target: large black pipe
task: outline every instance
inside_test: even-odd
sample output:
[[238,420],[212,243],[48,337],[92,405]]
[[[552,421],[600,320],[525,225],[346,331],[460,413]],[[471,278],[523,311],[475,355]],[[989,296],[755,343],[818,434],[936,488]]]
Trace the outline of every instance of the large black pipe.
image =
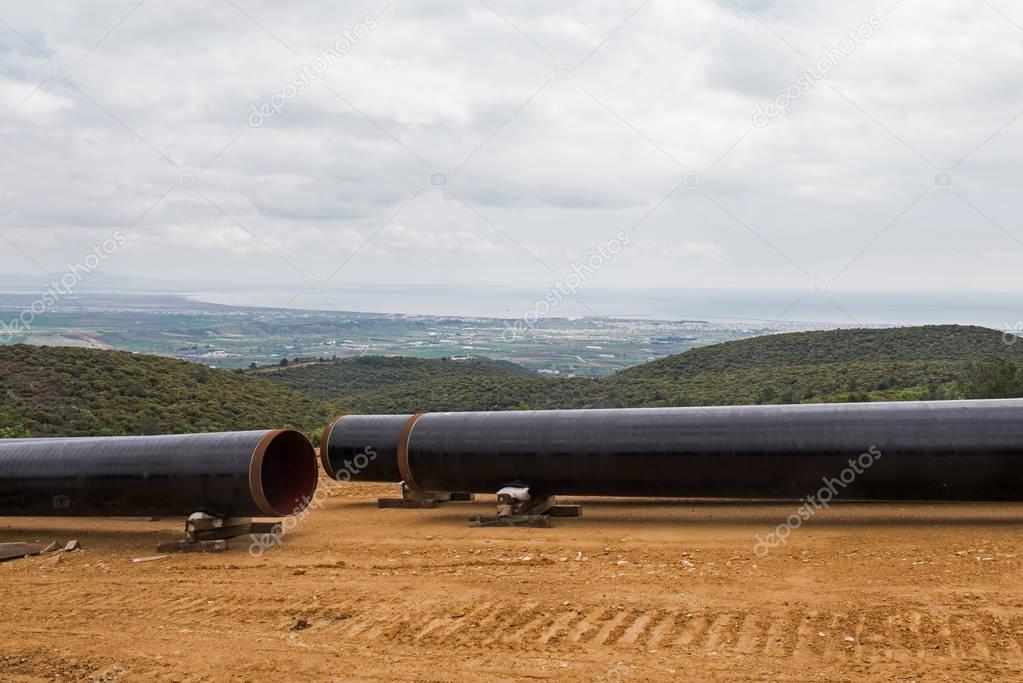
[[303,434],[288,430],[279,430],[162,436],[0,440],[0,516],[184,516],[199,512],[221,517],[288,516],[302,511],[314,496],[318,474],[314,449]]
[[343,415],[335,419],[325,430],[321,442],[320,455],[323,468],[332,478],[344,481],[399,482],[402,478],[397,463],[398,447],[403,427],[413,415]]
[[432,413],[407,418],[397,446],[397,467],[403,481],[418,490],[493,492],[509,484],[522,483],[543,494],[690,497],[801,498],[819,490],[827,479],[844,499],[906,500],[1023,501],[1023,399],[1000,400],[598,410]]

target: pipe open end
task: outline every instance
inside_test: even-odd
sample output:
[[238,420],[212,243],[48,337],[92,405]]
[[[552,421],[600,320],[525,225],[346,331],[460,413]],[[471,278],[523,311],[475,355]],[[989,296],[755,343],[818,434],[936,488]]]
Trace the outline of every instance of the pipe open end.
[[296,515],[304,510],[311,502],[315,493],[318,479],[318,469],[315,451],[308,439],[300,432],[289,430],[279,430],[267,433],[262,439],[254,452],[250,469],[250,486],[257,504],[267,515],[281,517]]

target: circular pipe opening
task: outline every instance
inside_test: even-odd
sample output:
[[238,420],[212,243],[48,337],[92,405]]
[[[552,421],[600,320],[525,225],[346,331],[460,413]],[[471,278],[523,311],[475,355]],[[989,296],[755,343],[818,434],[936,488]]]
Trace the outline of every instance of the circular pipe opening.
[[253,455],[250,480],[253,495],[260,508],[269,515],[286,517],[300,513],[310,504],[316,491],[318,470],[315,451],[308,439],[300,432],[289,430],[279,430],[267,434],[261,441]]

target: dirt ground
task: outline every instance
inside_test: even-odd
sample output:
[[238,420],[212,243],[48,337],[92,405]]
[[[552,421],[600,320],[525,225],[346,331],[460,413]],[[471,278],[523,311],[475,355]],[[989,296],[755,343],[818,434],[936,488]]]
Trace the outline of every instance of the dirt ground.
[[763,557],[754,553],[757,535],[767,535],[794,510],[794,504],[584,500],[583,518],[555,520],[553,529],[469,528],[468,516],[493,512],[493,497],[426,510],[377,510],[375,497],[394,494],[396,487],[332,484],[275,548],[253,557],[248,538],[234,540],[228,552],[217,555],[179,555],[144,564],[127,564],[129,558],[154,555],[156,542],[179,535],[182,520],[0,519],[0,541],[81,541],[84,550],[0,563],[0,680],[208,681],[233,680],[392,680],[421,681],[554,679],[604,681],[689,680],[988,680],[1023,676],[1023,505],[832,505]]

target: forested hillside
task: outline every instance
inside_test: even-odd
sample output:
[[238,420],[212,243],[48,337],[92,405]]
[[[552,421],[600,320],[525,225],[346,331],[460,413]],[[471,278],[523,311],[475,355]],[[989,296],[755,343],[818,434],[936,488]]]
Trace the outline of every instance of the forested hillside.
[[434,360],[382,357],[367,357],[308,363],[267,371],[230,372],[166,358],[111,351],[21,346],[0,347],[0,436],[42,436],[142,434],[294,427],[314,435],[337,412],[388,413],[454,410],[496,410],[860,401],[1004,397],[1023,396],[1023,339],[1009,344],[998,331],[977,327],[937,326],[872,330],[845,330],[772,335],[695,349],[596,380],[538,376],[510,363],[488,360]]
[[[269,374],[267,378],[335,401],[348,412],[413,412],[419,410],[489,410],[819,402],[824,401],[915,400],[1012,395],[1018,392],[1019,365],[1023,364],[1023,340],[1008,344],[1001,333],[987,328],[960,326],[926,326],[888,329],[855,329],[770,335],[694,349],[595,380],[536,376],[488,361],[417,360],[394,358],[361,358],[327,362]],[[402,373],[404,367],[415,368],[411,376]]]
[[323,361],[310,361],[283,367],[266,368],[250,371],[272,381],[320,398],[335,400],[339,397],[399,384],[432,383],[443,383],[448,380],[459,381],[490,378],[499,379],[534,376],[529,370],[509,362],[478,358],[458,360],[442,359],[425,359],[405,357],[364,356]]
[[275,427],[292,427],[310,431],[325,423],[334,410],[325,402],[256,377],[166,358],[124,352],[14,345],[0,348],[0,428],[5,436],[35,436],[122,435],[242,430]]
[[624,370],[616,378],[664,378],[671,379],[703,373],[718,373],[783,367],[856,363],[897,363],[921,361],[972,361],[1005,358],[1023,362],[1023,339],[1008,345],[1002,334],[992,329],[975,326],[942,325],[877,329],[850,329],[779,334],[756,337],[703,347]]

